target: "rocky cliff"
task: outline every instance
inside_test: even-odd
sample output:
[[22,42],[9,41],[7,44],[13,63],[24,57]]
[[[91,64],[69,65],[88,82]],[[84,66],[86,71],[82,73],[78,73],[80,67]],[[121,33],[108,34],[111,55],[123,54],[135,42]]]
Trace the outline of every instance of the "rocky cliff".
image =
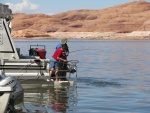
[[[149,31],[150,29],[150,3],[148,2],[131,2],[129,3],[123,4],[108,8],[100,10],[74,10],[54,15],[36,14],[28,14],[16,13],[13,15],[12,26],[12,35],[14,38],[21,37],[29,37],[27,38],[34,37],[47,37],[54,38],[57,36],[53,35],[50,35],[56,33],[62,32],[60,33],[66,32],[70,32],[68,33],[75,32],[101,32],[99,33],[106,32],[125,33],[129,33],[135,31]],[[58,34],[57,37],[59,37]]]

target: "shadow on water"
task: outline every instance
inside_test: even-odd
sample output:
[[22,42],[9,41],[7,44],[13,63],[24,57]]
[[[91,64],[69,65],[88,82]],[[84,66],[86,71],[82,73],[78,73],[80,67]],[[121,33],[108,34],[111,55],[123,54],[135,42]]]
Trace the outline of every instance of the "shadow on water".
[[112,81],[108,81],[102,80],[91,78],[86,78],[82,77],[84,78],[79,78],[78,81],[80,83],[84,83],[84,84],[98,87],[121,87],[125,85],[118,83],[120,82]]

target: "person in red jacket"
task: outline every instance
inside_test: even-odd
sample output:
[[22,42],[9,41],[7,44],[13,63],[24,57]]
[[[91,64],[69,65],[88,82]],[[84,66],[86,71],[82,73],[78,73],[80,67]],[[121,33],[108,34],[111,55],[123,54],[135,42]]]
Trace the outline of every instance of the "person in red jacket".
[[53,70],[55,69],[55,71],[56,81],[60,80],[58,78],[58,61],[60,60],[64,62],[68,62],[66,61],[68,60],[61,58],[62,52],[66,50],[66,45],[64,44],[63,43],[62,47],[57,49],[52,56],[50,60],[50,78],[46,80],[48,81],[51,81],[51,78]]

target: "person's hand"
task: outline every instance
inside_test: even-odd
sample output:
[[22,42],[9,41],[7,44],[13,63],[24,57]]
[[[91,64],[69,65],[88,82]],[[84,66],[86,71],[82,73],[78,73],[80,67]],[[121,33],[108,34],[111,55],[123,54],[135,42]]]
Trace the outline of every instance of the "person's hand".
[[69,62],[67,60],[63,60],[65,62]]

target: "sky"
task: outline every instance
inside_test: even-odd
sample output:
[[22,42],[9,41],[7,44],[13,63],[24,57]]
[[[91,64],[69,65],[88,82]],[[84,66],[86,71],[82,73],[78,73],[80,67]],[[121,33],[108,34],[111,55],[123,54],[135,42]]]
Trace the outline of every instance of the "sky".
[[[13,12],[18,12],[30,14],[37,13],[41,13],[50,15],[57,14],[63,12],[65,12],[71,10],[88,9],[90,9],[97,10],[106,8],[121,4],[124,4],[130,2],[137,1],[141,1],[139,0],[0,0],[0,3],[9,5]],[[145,0],[148,2],[150,2],[150,0]]]

